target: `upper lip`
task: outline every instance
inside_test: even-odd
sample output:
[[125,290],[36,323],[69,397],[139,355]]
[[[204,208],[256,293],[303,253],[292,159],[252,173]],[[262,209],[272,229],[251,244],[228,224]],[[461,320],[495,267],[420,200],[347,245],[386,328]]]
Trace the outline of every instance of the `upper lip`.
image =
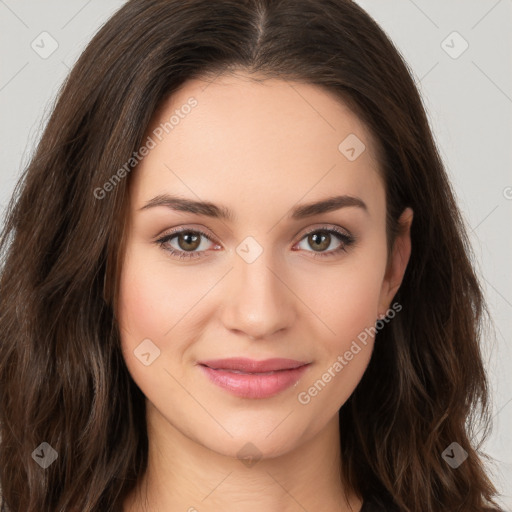
[[263,360],[260,361],[247,358],[229,358],[225,359],[221,359],[201,361],[198,363],[213,369],[234,370],[252,373],[260,373],[273,371],[294,369],[308,364],[307,362],[290,359],[280,358],[275,358]]

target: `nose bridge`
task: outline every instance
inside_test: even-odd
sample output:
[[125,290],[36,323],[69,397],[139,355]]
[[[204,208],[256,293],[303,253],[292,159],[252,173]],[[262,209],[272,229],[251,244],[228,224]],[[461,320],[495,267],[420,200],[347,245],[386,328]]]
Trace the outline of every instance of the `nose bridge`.
[[286,281],[285,276],[279,276],[283,271],[271,249],[265,249],[253,240],[247,239],[238,245],[231,277],[230,292],[224,305],[224,322],[226,327],[232,330],[242,331],[248,336],[253,338],[270,336],[275,332],[288,326],[292,323],[294,313],[293,296],[282,281]]

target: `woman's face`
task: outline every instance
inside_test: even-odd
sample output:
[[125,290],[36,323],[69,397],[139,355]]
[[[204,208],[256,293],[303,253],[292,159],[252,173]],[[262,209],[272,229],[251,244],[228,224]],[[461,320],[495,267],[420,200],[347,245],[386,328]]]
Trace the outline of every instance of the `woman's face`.
[[[409,254],[407,238],[397,240],[402,253],[387,261],[384,188],[370,135],[357,117],[335,98],[316,86],[278,80],[255,83],[243,75],[218,77],[213,83],[197,80],[187,82],[155,115],[144,142],[147,153],[130,178],[131,207],[120,285],[118,313],[124,357],[130,373],[148,400],[148,410],[163,424],[215,452],[235,457],[243,446],[253,446],[263,457],[283,454],[318,434],[333,420],[364,374],[373,346],[372,328],[379,314],[387,311],[401,280]],[[219,361],[236,357],[260,362],[278,358],[284,360],[258,366],[248,361]]]

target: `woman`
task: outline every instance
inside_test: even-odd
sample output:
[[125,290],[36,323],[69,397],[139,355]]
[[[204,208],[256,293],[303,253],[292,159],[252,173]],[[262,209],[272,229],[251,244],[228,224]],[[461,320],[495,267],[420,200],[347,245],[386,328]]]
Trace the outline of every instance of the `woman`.
[[495,490],[487,476],[471,430],[478,422],[488,426],[487,385],[479,345],[485,305],[473,268],[467,236],[415,85],[399,53],[375,22],[357,4],[344,0],[188,0],[130,0],[101,28],[72,70],[34,156],[12,200],[1,242],[4,258],[0,283],[0,479],[6,511],[270,510],[388,511],[493,510]]

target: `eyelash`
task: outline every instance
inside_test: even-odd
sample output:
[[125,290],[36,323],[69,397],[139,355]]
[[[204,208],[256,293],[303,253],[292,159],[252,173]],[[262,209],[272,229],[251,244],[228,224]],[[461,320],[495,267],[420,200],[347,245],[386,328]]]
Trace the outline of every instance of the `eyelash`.
[[[199,229],[177,229],[163,236],[155,241],[162,249],[167,252],[173,257],[182,260],[188,260],[200,258],[203,251],[195,252],[180,251],[173,248],[165,248],[164,245],[177,236],[183,233],[199,234],[203,236],[211,242],[216,243],[207,233]],[[334,256],[343,251],[347,253],[347,248],[356,241],[354,235],[349,235],[335,228],[320,227],[305,233],[301,238],[299,242],[310,235],[317,232],[333,234],[343,243],[338,248],[330,251],[319,252],[313,251],[305,251],[313,253],[313,258],[326,258]]]

